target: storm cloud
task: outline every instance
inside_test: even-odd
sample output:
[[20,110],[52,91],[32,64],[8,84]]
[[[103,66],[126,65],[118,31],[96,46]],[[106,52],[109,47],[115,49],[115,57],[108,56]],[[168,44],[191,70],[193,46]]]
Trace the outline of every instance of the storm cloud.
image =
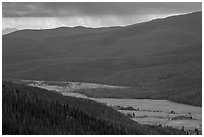
[[[91,27],[98,27],[119,25],[122,26],[140,22],[146,21],[157,18],[165,17],[167,16],[188,13],[202,10],[202,3],[200,2],[191,3],[177,2],[164,2],[166,3],[158,2],[134,2],[130,3],[126,2],[78,2],[33,2],[2,2],[3,28],[11,27],[26,28],[48,28],[64,26],[75,26],[79,25]],[[35,21],[35,24],[32,22]]]
[[69,2],[66,3],[62,2],[58,2],[60,3],[55,2],[49,3],[51,2],[37,3],[35,2],[31,3],[25,3],[21,2],[15,3],[10,2],[10,3],[5,2],[3,3],[3,7],[2,14],[3,12],[3,17],[61,17],[85,15],[88,16],[104,16],[109,15],[122,16],[140,14],[164,14],[185,13],[190,12],[197,11],[201,10],[202,6],[201,3],[185,3],[181,2],[171,3],[162,3],[158,2],[150,3],[149,2],[143,3],[139,2],[129,3],[121,2],[117,3],[111,2],[90,2],[78,3],[80,2],[75,3]]

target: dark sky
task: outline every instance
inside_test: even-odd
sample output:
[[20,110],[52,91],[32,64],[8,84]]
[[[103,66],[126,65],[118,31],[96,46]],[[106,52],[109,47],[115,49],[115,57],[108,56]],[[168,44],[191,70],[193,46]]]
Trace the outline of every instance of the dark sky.
[[80,2],[74,3],[69,2],[65,3],[60,2],[50,3],[49,2],[39,3],[32,2],[32,3],[19,2],[15,3],[6,3],[2,3],[3,24],[3,28],[12,28],[14,27],[19,29],[30,28],[53,28],[63,26],[78,26],[95,27],[114,26],[118,25],[123,26],[140,22],[142,22],[158,18],[166,17],[172,15],[183,14],[202,10],[202,3],[180,3],[176,2],[172,3],[164,3],[156,2],[152,3],[148,2],[141,3],[137,2],[131,3],[121,2],[117,3],[111,2],[113,3],[106,2],[102,3],[98,2],[94,3],[89,2],[85,3]]

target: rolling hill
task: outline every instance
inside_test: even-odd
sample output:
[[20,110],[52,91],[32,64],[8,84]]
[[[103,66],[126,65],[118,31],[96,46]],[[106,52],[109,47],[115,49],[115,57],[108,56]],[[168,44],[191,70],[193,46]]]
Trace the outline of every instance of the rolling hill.
[[[3,36],[3,78],[29,79],[61,81],[74,81],[93,82],[119,85],[123,85],[135,87],[141,92],[146,90],[145,94],[149,92],[161,95],[162,96],[157,98],[167,98],[168,94],[172,96],[169,100],[185,102],[177,98],[177,94],[191,100],[186,103],[201,106],[202,102],[202,16],[202,12],[197,12],[189,14],[174,16],[124,27],[120,27],[93,29],[81,27],[71,28],[59,28],[51,30],[27,30],[19,31]],[[137,98],[137,92],[135,92],[133,98]],[[128,94],[129,92],[123,93]]]

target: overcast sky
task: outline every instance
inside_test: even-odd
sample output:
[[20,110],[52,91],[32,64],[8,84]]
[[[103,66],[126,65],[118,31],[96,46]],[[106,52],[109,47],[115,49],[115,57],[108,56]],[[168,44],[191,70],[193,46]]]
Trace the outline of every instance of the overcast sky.
[[151,3],[148,2],[142,3],[137,2],[133,3],[110,3],[106,2],[102,3],[97,2],[95,3],[80,3],[82,2],[73,3],[69,2],[65,3],[60,2],[58,3],[47,3],[49,2],[41,3],[27,3],[21,2],[13,3],[9,2],[9,3],[3,2],[2,7],[3,20],[2,21],[3,25],[3,29],[8,28],[12,28],[23,29],[28,28],[37,29],[54,28],[64,26],[72,27],[74,26],[97,27],[122,26],[133,24],[150,20],[157,18],[161,18],[173,15],[189,13],[203,10],[202,9],[202,3],[166,3],[157,3],[159,2]]

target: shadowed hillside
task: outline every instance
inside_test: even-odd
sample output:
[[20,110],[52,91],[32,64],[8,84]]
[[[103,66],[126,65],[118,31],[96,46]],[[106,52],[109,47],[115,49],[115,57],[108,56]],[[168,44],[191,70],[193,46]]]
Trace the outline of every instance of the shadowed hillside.
[[[170,17],[163,19],[159,19],[148,22],[133,25],[125,27],[118,27],[110,29],[106,28],[99,29],[75,28],[71,29],[71,33],[66,30],[71,28],[62,28],[51,30],[29,31],[31,30],[18,31],[14,33],[3,36],[3,78],[34,79],[38,80],[69,81],[95,82],[100,83],[132,86],[138,88],[142,91],[145,89],[150,92],[157,91],[156,93],[161,95],[165,94],[165,99],[168,94],[174,97],[178,94],[184,95],[186,92],[191,102],[195,102],[202,93],[202,74],[202,11],[190,14]],[[201,105],[201,99],[199,103],[192,103],[194,105]],[[178,99],[171,99],[174,101],[178,101]],[[134,92],[134,97],[138,96]],[[40,41],[37,39],[42,36]],[[192,95],[196,98],[190,98]]]

